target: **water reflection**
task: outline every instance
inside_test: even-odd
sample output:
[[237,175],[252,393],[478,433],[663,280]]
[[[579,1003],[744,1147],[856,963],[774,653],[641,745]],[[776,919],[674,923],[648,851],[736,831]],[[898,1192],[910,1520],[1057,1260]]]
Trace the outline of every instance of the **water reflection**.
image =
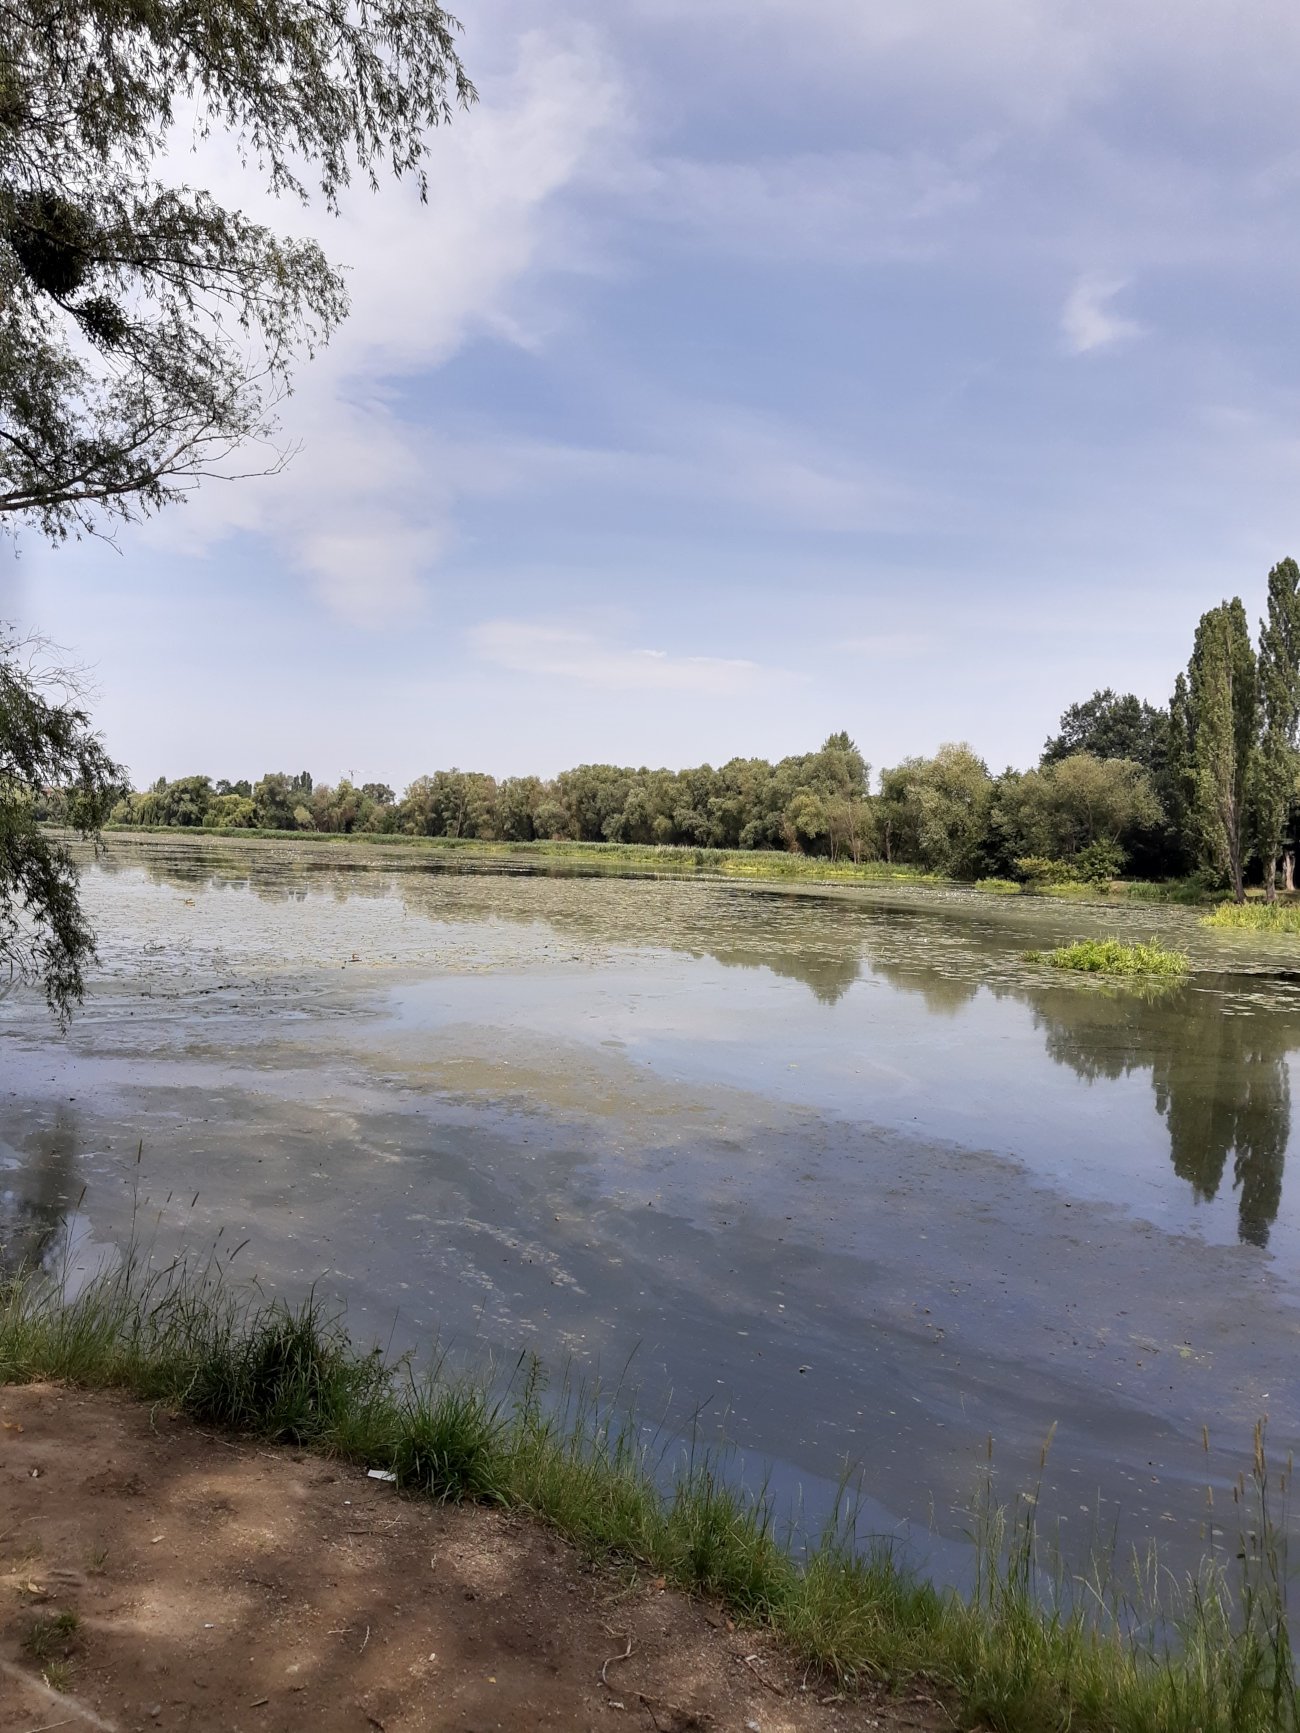
[[[840,1004],[865,972],[921,999],[931,1014],[953,1020],[972,1011],[982,994],[1027,1005],[1051,1060],[1091,1084],[1147,1073],[1168,1137],[1172,1169],[1200,1200],[1214,1200],[1229,1183],[1237,1196],[1239,1238],[1264,1248],[1279,1211],[1291,1122],[1289,1054],[1300,1045],[1300,998],[1281,980],[1197,972],[1192,983],[1148,991],[1056,978],[1021,963],[1020,952],[1054,921],[1106,931],[1127,917],[1124,910],[1063,913],[1048,906],[991,911],[985,902],[927,893],[925,902],[886,904],[698,883],[626,882],[604,878],[524,879],[467,871],[468,862],[432,863],[426,857],[368,862],[342,859],[338,852],[207,846],[173,850],[157,845],[107,857],[100,870],[143,870],[153,882],[188,892],[207,889],[300,906],[311,897],[389,903],[442,929],[469,923],[529,927],[589,945],[661,947],[737,969],[760,968],[803,984],[824,1007]],[[1133,910],[1146,935],[1159,920],[1183,920],[1178,942],[1195,939],[1194,916]]]
[[1264,1248],[1279,1211],[1285,1160],[1291,1132],[1290,1052],[1300,1044],[1300,1032],[1291,1019],[1225,1005],[1230,982],[1182,987],[1143,1007],[1141,999],[1064,992],[1036,996],[1035,1012],[1046,1032],[1048,1054],[1089,1081],[1149,1070],[1158,1110],[1169,1132],[1172,1168],[1202,1202],[1218,1197],[1231,1156],[1232,1185],[1238,1196],[1238,1231],[1240,1240]]
[[871,969],[903,990],[921,995],[929,1010],[951,1015],[986,991],[1029,1004],[1049,1057],[1090,1084],[1149,1072],[1158,1111],[1168,1131],[1171,1167],[1202,1202],[1218,1197],[1232,1157],[1232,1187],[1238,1197],[1238,1237],[1263,1249],[1278,1215],[1291,1128],[1290,1053],[1300,1047],[1300,1022],[1292,1015],[1232,1003],[1240,994],[1240,978],[1199,976],[1194,984],[1156,986],[979,982],[877,959]]
[[32,1134],[20,1151],[0,1141],[0,1279],[12,1277],[22,1270],[47,1266],[61,1240],[68,1213],[76,1206],[76,1163],[79,1147],[76,1115],[66,1106],[58,1109],[53,1124]]

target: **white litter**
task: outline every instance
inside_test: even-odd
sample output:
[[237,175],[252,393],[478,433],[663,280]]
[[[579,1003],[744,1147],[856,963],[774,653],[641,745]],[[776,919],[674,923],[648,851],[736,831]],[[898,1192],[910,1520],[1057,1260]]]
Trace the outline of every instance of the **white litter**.
[[369,1478],[395,1484],[397,1480],[396,1472],[373,1468],[367,1471]]

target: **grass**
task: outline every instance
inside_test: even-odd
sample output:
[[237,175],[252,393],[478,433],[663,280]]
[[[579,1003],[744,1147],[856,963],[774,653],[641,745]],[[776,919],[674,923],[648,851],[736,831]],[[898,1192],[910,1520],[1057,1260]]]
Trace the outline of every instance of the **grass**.
[[1211,914],[1202,918],[1200,925],[1216,929],[1243,930],[1263,932],[1300,934],[1300,903],[1249,901],[1242,904],[1226,902],[1216,907]]
[[1154,938],[1147,942],[1129,943],[1114,938],[1103,940],[1085,940],[1046,952],[1030,951],[1023,953],[1023,960],[1063,970],[1117,976],[1180,976],[1188,971],[1190,964],[1186,953],[1167,948]]
[[997,895],[1020,895],[1024,888],[1019,880],[996,877],[988,877],[975,881],[974,889],[981,892]]
[[[738,1488],[715,1455],[689,1453],[667,1492],[662,1468],[630,1421],[590,1393],[565,1404],[547,1400],[537,1367],[524,1365],[504,1393],[451,1373],[444,1362],[420,1378],[407,1363],[360,1351],[314,1299],[295,1307],[238,1297],[211,1277],[176,1266],[154,1273],[130,1264],[67,1300],[49,1279],[18,1280],[0,1291],[0,1382],[45,1379],[120,1389],[188,1413],[199,1421],[390,1471],[406,1492],[439,1500],[476,1499],[534,1514],[596,1558],[633,1564],[688,1592],[717,1598],[738,1620],[779,1631],[809,1667],[844,1681],[926,1682],[945,1696],[959,1725],[1021,1733],[1298,1733],[1300,1712],[1286,1617],[1286,1567],[1268,1504],[1276,1489],[1258,1435],[1252,1504],[1233,1583],[1217,1561],[1180,1585],[1152,1564],[1143,1587],[1126,1594],[1040,1568],[1033,1493],[1010,1518],[985,1495],[976,1522],[980,1567],[973,1593],[943,1591],[911,1575],[888,1547],[860,1545],[853,1499],[846,1494],[824,1532],[808,1541],[779,1531],[771,1501]],[[39,1645],[67,1646],[72,1631],[42,1628]]]
[[74,1637],[79,1627],[79,1618],[75,1612],[66,1610],[42,1615],[30,1622],[22,1640],[22,1650],[39,1665],[66,1661],[71,1651]]

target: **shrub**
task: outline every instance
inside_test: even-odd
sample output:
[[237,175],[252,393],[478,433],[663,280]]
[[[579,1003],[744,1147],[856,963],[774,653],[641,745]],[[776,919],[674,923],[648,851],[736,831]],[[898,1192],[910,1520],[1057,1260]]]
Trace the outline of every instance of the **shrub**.
[[1021,878],[1032,887],[1077,882],[1079,876],[1070,862],[1037,856],[1026,856],[1015,859],[1014,865]]

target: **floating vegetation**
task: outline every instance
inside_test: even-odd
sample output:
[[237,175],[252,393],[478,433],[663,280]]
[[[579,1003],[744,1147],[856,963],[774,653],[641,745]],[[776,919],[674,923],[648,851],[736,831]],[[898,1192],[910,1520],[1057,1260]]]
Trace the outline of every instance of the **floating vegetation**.
[[1020,882],[1016,880],[996,877],[988,877],[976,881],[974,887],[978,891],[995,895],[1020,895],[1023,888]]
[[1022,954],[1025,961],[1076,972],[1122,976],[1181,976],[1188,971],[1191,963],[1186,953],[1168,948],[1154,938],[1146,942],[1129,943],[1113,938],[1104,940],[1085,940],[1046,952],[1029,951]]
[[1201,925],[1212,928],[1278,933],[1300,934],[1300,903],[1251,901],[1243,904],[1223,903],[1210,914],[1202,918]]

